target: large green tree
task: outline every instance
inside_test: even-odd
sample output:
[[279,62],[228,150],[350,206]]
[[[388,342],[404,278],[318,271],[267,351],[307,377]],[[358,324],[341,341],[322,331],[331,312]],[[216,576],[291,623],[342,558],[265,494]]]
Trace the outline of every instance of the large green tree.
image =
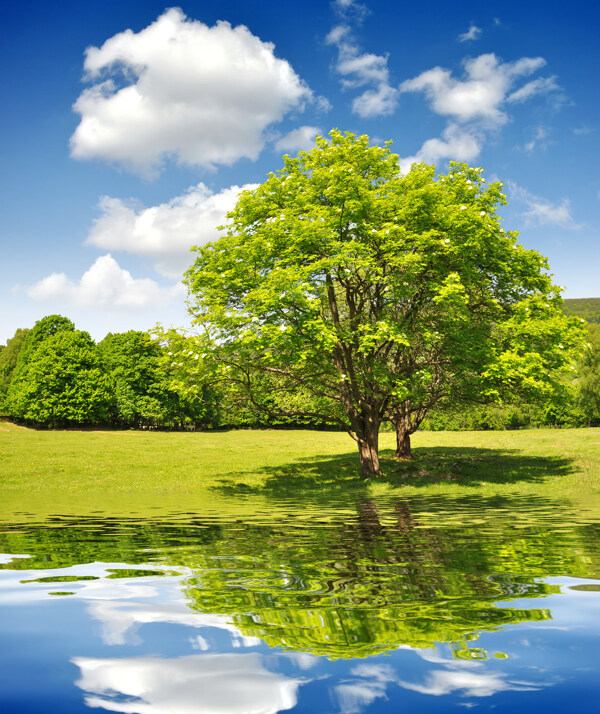
[[[357,441],[363,475],[379,473],[378,434],[382,421],[394,421],[404,443],[430,407],[445,397],[483,395],[492,399],[518,387],[540,394],[550,389],[549,382],[569,361],[569,350],[581,338],[575,323],[562,315],[560,294],[546,272],[547,262],[539,253],[519,246],[516,233],[504,232],[495,209],[506,202],[499,183],[487,184],[480,169],[452,163],[448,174],[436,175],[434,167],[419,163],[403,176],[396,156],[387,147],[371,146],[368,137],[333,131],[310,151],[284,158],[285,166],[256,189],[242,193],[220,240],[197,249],[198,257],[185,276],[191,295],[190,308],[196,322],[219,347],[217,353],[232,381],[243,387],[251,400],[272,410],[272,391],[310,393],[314,398],[312,408],[278,407],[280,413],[338,423]],[[272,377],[270,390],[263,389],[265,373]]]
[[15,374],[8,391],[5,410],[12,416],[52,427],[74,424],[88,424],[106,421],[112,398],[109,380],[103,368],[97,347],[87,332],[77,331],[65,317],[60,320],[44,318],[29,332],[21,350]]

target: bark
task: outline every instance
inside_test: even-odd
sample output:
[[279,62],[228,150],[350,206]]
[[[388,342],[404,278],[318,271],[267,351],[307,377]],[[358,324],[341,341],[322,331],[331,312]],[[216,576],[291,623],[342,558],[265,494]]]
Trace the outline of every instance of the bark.
[[358,447],[361,465],[361,475],[365,478],[381,474],[379,463],[378,450],[379,424],[372,418],[365,419],[365,427],[362,432],[358,437]]
[[410,459],[413,457],[411,449],[410,432],[406,430],[397,424],[396,427],[396,434],[397,448],[393,458],[400,459]]
[[392,419],[396,432],[397,449],[394,458],[401,459],[412,459],[413,457],[411,449],[410,436],[417,431],[428,409],[422,408],[411,413],[410,408],[410,402],[406,402],[401,410],[397,411]]

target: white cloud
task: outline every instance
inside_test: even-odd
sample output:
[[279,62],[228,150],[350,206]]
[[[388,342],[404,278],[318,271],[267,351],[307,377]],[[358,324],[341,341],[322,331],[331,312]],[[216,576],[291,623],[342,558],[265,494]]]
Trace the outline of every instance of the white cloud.
[[53,273],[27,289],[28,296],[38,301],[61,300],[75,306],[105,308],[109,307],[118,308],[142,309],[154,306],[162,306],[167,302],[184,299],[185,289],[180,283],[171,288],[162,288],[152,279],[134,279],[128,271],[121,268],[112,256],[108,254],[98,258],[95,262],[83,275],[79,281],[75,282],[68,278],[65,273]]
[[477,697],[491,696],[501,691],[533,691],[538,690],[540,686],[533,686],[523,682],[515,683],[504,681],[501,674],[488,674],[462,670],[454,671],[435,670],[427,674],[426,682],[421,685],[402,681],[398,682],[404,688],[421,693],[435,696],[446,695],[462,689],[464,696]]
[[352,19],[356,22],[361,22],[369,12],[368,8],[362,3],[356,1],[358,0],[335,0],[332,4],[334,9],[343,19],[347,21]]
[[493,52],[463,61],[464,75],[461,79],[454,78],[450,71],[441,67],[435,67],[403,82],[399,89],[401,93],[412,92],[423,92],[435,113],[449,118],[449,122],[440,139],[431,139],[425,142],[415,156],[401,159],[403,170],[414,160],[435,162],[445,158],[466,161],[470,161],[478,155],[488,132],[499,130],[510,118],[505,110],[505,104],[525,101],[538,94],[559,90],[554,77],[536,79],[511,92],[517,80],[538,70],[547,63],[543,58],[522,58],[512,62],[502,62]]
[[126,252],[153,259],[157,271],[168,277],[178,278],[193,261],[190,247],[218,239],[217,226],[224,224],[226,220],[226,213],[232,210],[242,190],[255,188],[256,184],[248,184],[241,187],[231,186],[214,195],[202,182],[166,203],[150,207],[141,207],[132,202],[106,196],[100,200],[101,215],[94,223],[85,242],[105,250]]
[[231,164],[243,157],[255,160],[265,143],[264,129],[313,97],[310,89],[296,74],[288,62],[275,56],[273,44],[261,41],[244,26],[233,28],[225,21],[209,27],[198,21],[188,20],[179,8],[171,8],[139,33],[127,30],[108,39],[102,46],[87,48],[84,66],[87,78],[96,83],[81,94],[73,107],[81,116],[81,121],[71,139],[72,156],[79,159],[103,159],[144,175],[155,173],[167,158],[187,164],[211,167],[217,164]]
[[512,103],[516,102],[519,103],[527,100],[533,96],[539,94],[546,94],[560,89],[556,82],[556,76],[544,78],[539,78],[528,83],[507,97],[507,101]]
[[361,95],[353,99],[352,108],[355,113],[362,117],[386,116],[394,112],[397,102],[397,90],[386,83],[382,82],[374,89],[367,90]]
[[563,198],[560,204],[554,204],[547,200],[538,196],[519,186],[510,180],[507,185],[513,198],[526,204],[529,209],[523,214],[530,225],[544,226],[545,225],[557,225],[564,228],[575,229],[579,229],[584,226],[575,222],[571,214],[570,207],[570,202],[568,198]]
[[[530,74],[546,64],[543,58],[523,58],[513,62],[503,63],[491,52],[463,62],[466,78],[459,80],[454,78],[449,70],[438,67],[426,71],[414,78],[404,81],[400,87],[400,92],[423,92],[429,100],[434,111],[441,115],[450,116],[459,121],[483,120],[497,126],[501,125],[507,121],[507,115],[502,111],[502,107],[513,84],[519,77]],[[534,92],[528,95],[533,96]]]
[[356,89],[362,87],[368,87],[352,102],[352,111],[363,118],[390,115],[396,109],[398,90],[390,85],[387,56],[363,52],[349,23],[349,15],[353,13],[356,22],[360,22],[367,10],[364,6],[351,0],[347,2],[337,0],[334,6],[342,18],[343,22],[333,27],[325,39],[327,43],[336,47],[339,55],[334,69],[340,76],[343,89]]
[[400,159],[401,170],[406,173],[410,170],[410,166],[416,162],[422,162],[434,164],[446,159],[469,162],[476,158],[479,154],[481,149],[481,141],[475,131],[466,129],[454,123],[450,123],[444,130],[441,138],[435,138],[426,140],[416,155]]
[[472,22],[468,31],[459,35],[457,39],[461,42],[472,41],[476,39],[480,36],[482,32],[481,28],[477,27]]
[[335,690],[340,706],[341,714],[357,714],[378,698],[385,698],[387,686],[390,682],[395,682],[397,678],[392,668],[386,665],[362,664],[352,668],[351,673],[356,678],[347,680],[336,686]]
[[[172,601],[168,603],[146,602],[124,602],[113,599],[121,596],[120,591],[113,592],[110,601],[101,602],[97,594],[90,597],[88,591],[81,593],[86,600],[96,599],[87,607],[91,617],[102,623],[102,638],[104,643],[110,645],[120,645],[131,641],[138,627],[144,624],[162,622],[174,623],[196,628],[217,628],[230,633],[232,645],[247,647],[255,646],[261,642],[256,638],[244,636],[229,620],[226,616],[208,613],[193,612],[183,603]],[[106,580],[101,583],[106,587]]]
[[323,134],[322,130],[316,127],[310,126],[303,126],[299,128],[291,131],[276,141],[275,148],[279,151],[290,153],[296,153],[299,151],[306,151],[312,149],[315,145],[315,136]]
[[266,670],[261,655],[252,654],[206,654],[170,658],[148,657],[114,658],[75,658],[71,661],[80,668],[81,677],[75,684],[87,693],[85,700],[88,707],[100,707],[116,712],[146,714],[244,714],[251,710],[254,714],[272,714],[293,708],[297,702],[297,690],[302,681]]

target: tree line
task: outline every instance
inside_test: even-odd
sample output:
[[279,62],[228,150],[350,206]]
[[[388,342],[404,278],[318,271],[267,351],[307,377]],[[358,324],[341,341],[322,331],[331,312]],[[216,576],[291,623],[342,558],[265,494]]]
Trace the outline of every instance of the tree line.
[[[5,346],[0,345],[0,414],[16,421],[45,428],[59,428],[79,426],[103,426],[119,428],[201,429],[206,428],[300,426],[339,428],[333,420],[274,417],[257,407],[243,390],[217,373],[208,355],[203,353],[202,339],[171,330],[152,333],[132,330],[116,334],[110,333],[96,344],[87,332],[77,330],[68,318],[52,314],[40,320],[30,329],[18,329]],[[560,397],[535,402],[518,399],[505,403],[464,403],[459,407],[443,399],[428,413],[420,428],[427,430],[498,430],[548,426],[571,427],[600,425],[600,324],[587,324],[590,347],[578,362],[571,378]],[[263,398],[269,395],[271,410],[299,407],[317,412],[320,407],[319,400],[306,393],[283,396],[277,392],[277,384],[263,383]]]
[[572,298],[570,299],[565,299],[563,305],[563,310],[566,315],[583,318],[590,323],[600,323],[600,298]]
[[213,405],[208,401],[178,393],[172,386],[164,347],[147,333],[133,330],[118,334],[110,333],[97,345],[87,332],[77,330],[69,319],[60,315],[50,315],[40,320],[30,329],[19,329],[0,353],[0,409],[5,416],[29,424],[53,428],[80,425],[105,425],[119,428],[136,427],[181,428],[190,424],[208,427],[216,419],[210,410]]

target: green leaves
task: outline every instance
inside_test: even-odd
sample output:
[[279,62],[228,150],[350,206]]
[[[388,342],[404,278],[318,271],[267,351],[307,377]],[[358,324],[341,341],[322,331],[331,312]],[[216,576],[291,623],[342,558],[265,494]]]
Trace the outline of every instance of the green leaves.
[[[112,397],[108,379],[104,373],[96,346],[87,333],[74,330],[69,320],[66,329],[44,330],[50,319],[45,317],[30,331],[20,355],[18,369],[9,387],[6,403],[7,409],[11,415],[31,421],[52,426],[58,426],[74,423],[78,424],[95,423],[106,420]],[[27,361],[22,357],[27,346]]]

